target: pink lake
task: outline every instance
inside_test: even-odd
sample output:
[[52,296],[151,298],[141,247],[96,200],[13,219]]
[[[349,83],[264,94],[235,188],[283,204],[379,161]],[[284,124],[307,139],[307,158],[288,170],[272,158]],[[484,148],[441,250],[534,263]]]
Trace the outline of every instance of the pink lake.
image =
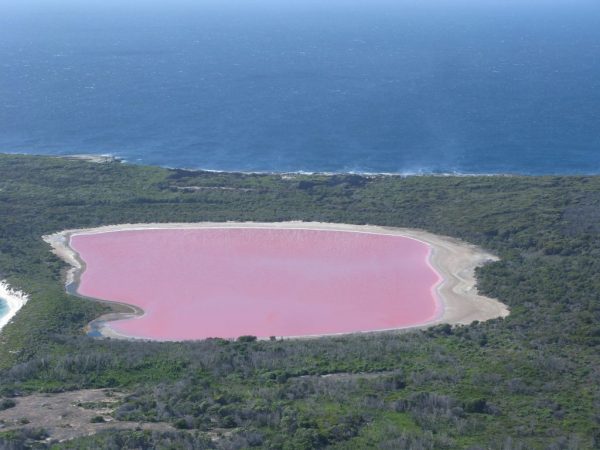
[[269,336],[300,336],[370,331],[415,326],[435,320],[441,311],[435,288],[442,279],[429,263],[430,246],[406,237],[358,232],[299,229],[251,228],[205,228],[201,229],[148,229],[73,235],[70,244],[86,264],[77,292],[84,296],[136,305],[146,312],[142,317],[111,322],[109,327],[126,336],[159,340],[191,340],[211,337],[234,338],[242,335]]

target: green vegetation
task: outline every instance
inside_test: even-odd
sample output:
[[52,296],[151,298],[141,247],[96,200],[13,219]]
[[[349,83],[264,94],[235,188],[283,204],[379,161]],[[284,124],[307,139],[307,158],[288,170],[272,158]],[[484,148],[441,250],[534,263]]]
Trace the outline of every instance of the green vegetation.
[[8,409],[16,406],[16,402],[12,399],[8,398],[9,399],[1,399],[0,402],[0,411]]
[[[36,391],[58,391],[107,386],[130,392],[113,414],[117,420],[170,422],[177,431],[166,433],[143,431],[101,432],[54,448],[238,448],[306,449],[310,448],[453,449],[516,449],[520,448],[583,449],[600,447],[600,177],[397,177],[249,175],[182,171],[108,163],[102,164],[52,158],[0,155],[0,278],[29,293],[32,299],[0,336],[0,397]],[[127,342],[84,337],[83,327],[107,307],[65,294],[61,277],[65,265],[52,255],[40,236],[65,229],[120,223],[218,221],[228,220],[280,221],[301,220],[412,227],[461,238],[495,252],[502,259],[478,270],[479,290],[510,305],[510,317],[461,327],[438,327],[422,331],[327,338],[303,341],[257,341],[248,336],[233,342],[217,339],[183,343]],[[0,433],[0,446],[28,445],[35,433]]]

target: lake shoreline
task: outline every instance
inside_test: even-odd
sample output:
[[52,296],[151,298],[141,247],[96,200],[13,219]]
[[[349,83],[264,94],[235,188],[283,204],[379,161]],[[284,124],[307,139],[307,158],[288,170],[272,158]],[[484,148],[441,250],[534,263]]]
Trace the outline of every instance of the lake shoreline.
[[[477,247],[452,238],[437,235],[420,230],[362,225],[357,225],[311,222],[275,222],[271,223],[237,222],[213,223],[160,223],[112,225],[88,229],[67,230],[43,237],[45,241],[51,245],[53,252],[71,266],[66,276],[66,285],[69,292],[76,293],[79,277],[85,269],[85,265],[77,253],[70,246],[71,237],[78,234],[91,234],[137,230],[162,229],[265,228],[296,229],[341,231],[402,236],[422,242],[430,247],[429,263],[442,279],[435,287],[439,310],[435,319],[426,323],[408,327],[363,331],[367,333],[422,328],[445,323],[453,325],[468,324],[476,320],[483,321],[509,315],[509,309],[499,301],[479,295],[476,289],[475,268],[489,262],[497,260],[495,256]],[[143,315],[143,310],[136,306],[100,300],[104,303],[112,303],[130,309],[126,312],[113,312],[98,318],[88,325],[88,330],[93,330],[97,335],[105,337],[135,340],[144,338],[125,336],[120,334],[110,327],[110,322]],[[303,336],[287,336],[284,338],[305,338],[338,335],[334,334]]]

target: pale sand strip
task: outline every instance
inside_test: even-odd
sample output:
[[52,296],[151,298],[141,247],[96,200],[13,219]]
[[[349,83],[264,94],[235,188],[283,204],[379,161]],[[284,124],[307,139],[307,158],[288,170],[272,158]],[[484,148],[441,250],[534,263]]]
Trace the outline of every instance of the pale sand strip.
[[[320,230],[355,232],[401,236],[427,243],[432,249],[430,263],[444,280],[436,287],[442,310],[439,318],[425,325],[430,326],[438,324],[469,324],[474,321],[484,321],[500,317],[506,317],[509,313],[508,307],[499,301],[478,294],[476,286],[475,268],[498,258],[480,248],[457,239],[433,234],[422,230],[364,225],[356,225],[297,221],[293,222],[259,223],[255,222],[191,223],[120,224],[88,229],[67,230],[43,237],[45,241],[51,245],[54,253],[71,265],[66,281],[67,286],[77,282],[80,275],[85,267],[78,255],[69,245],[71,236],[79,234],[92,234],[133,230],[162,229],[255,228],[264,228]],[[94,321],[95,328],[104,336],[116,338],[129,338],[115,332],[105,322],[138,316],[144,314],[139,308],[124,304],[134,310],[129,313],[117,313],[106,315]]]
[[0,317],[0,330],[12,320],[12,319],[17,313],[28,301],[28,296],[22,292],[11,289],[6,281],[0,281],[0,298],[6,301],[8,308],[8,313]]

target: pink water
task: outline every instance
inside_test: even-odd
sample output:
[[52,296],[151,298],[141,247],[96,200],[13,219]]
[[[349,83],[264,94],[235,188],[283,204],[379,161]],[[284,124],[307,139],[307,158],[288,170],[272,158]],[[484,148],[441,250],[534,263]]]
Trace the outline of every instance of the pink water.
[[72,236],[70,243],[87,265],[77,290],[81,295],[136,305],[146,313],[139,318],[111,322],[110,326],[117,332],[128,336],[162,340],[187,340],[211,337],[237,337],[242,335],[271,336],[298,336],[378,330],[419,325],[435,319],[440,311],[435,289],[440,277],[428,263],[430,246],[415,240],[397,236],[353,232],[281,229],[220,229],[136,230]]

